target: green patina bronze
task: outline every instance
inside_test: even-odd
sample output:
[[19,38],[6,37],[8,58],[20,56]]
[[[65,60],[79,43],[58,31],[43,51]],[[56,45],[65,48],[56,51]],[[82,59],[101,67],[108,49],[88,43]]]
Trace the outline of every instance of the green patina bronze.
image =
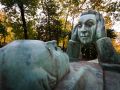
[[56,45],[56,41],[42,42],[44,41],[34,40],[18,40],[11,43],[0,49],[0,83],[0,90],[52,90],[61,79],[65,75],[69,72],[69,59],[66,53],[65,53]]
[[[72,31],[72,35],[70,40],[69,41],[67,50],[67,54],[60,49],[56,44],[56,41],[51,41],[45,42],[37,40],[17,40],[7,45],[2,48],[0,48],[0,90],[103,90],[103,88],[103,86],[107,83],[103,83],[103,79],[104,75],[103,72],[106,68],[110,68],[112,70],[116,70],[120,72],[120,59],[116,53],[116,52],[112,45],[110,38],[107,37],[105,31],[104,20],[101,14],[95,11],[93,11],[89,10],[89,11],[82,13],[79,20],[78,24],[76,25]],[[103,70],[98,63],[83,62],[79,62],[69,63],[69,58],[71,62],[72,61],[80,61],[82,57],[81,54],[81,48],[82,46],[92,44],[90,43],[95,43],[97,47],[98,57],[99,63],[103,66]],[[112,88],[117,88],[114,90],[119,90],[118,86],[114,86],[108,87],[104,90],[109,90]],[[119,77],[119,74],[117,72],[116,77]],[[117,82],[120,82],[119,78]],[[111,80],[110,78],[109,76],[109,80]],[[108,76],[110,75],[109,73]]]
[[88,10],[90,11],[84,12],[82,13],[77,24],[72,31],[71,40],[69,40],[67,51],[68,54],[70,58],[70,61],[77,61],[81,60],[82,57],[81,53],[82,53],[81,51],[81,47],[88,44],[94,43],[96,45],[99,59],[100,62],[115,63],[120,63],[120,57],[119,59],[115,50],[112,45],[111,41],[110,40],[106,35],[105,28],[104,20],[101,14],[98,12],[92,10]]

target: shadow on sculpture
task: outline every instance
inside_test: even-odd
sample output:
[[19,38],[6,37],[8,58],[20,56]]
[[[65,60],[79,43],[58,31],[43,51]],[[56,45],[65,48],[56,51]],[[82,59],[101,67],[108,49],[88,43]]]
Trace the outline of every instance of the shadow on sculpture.
[[[78,23],[72,31],[71,41],[70,39],[69,41],[67,50],[67,54],[62,51],[56,44],[56,41],[52,40],[54,41],[45,42],[37,40],[17,40],[7,45],[2,48],[0,48],[0,90],[103,90],[104,83],[103,82],[103,71],[107,69],[107,68],[114,71],[115,70],[119,71],[119,67],[120,59],[117,55],[114,49],[110,40],[106,35],[104,23],[104,19],[103,19],[102,15],[97,12],[90,10],[81,14],[80,19]],[[100,64],[84,61],[82,61],[81,52],[82,54],[81,49],[82,46],[92,44],[90,43],[94,43],[96,45],[98,53],[98,60]],[[69,64],[69,60],[73,62]],[[106,89],[104,90],[108,90],[110,89]],[[118,90],[120,89],[115,89]]]

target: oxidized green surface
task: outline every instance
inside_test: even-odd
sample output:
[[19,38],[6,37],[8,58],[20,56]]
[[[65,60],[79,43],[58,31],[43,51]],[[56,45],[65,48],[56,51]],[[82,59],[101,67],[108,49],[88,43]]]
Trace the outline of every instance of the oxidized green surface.
[[117,54],[110,40],[106,35],[105,29],[104,20],[101,14],[97,12],[93,11],[90,10],[90,11],[85,12],[81,15],[78,23],[74,28],[72,31],[71,41],[70,39],[69,41],[67,50],[67,54],[69,55],[70,58],[70,61],[77,61],[81,59],[82,58],[82,54],[81,49],[85,44],[89,44],[93,43],[97,46],[98,58],[99,56],[99,61],[104,62],[104,61],[108,63],[120,63],[120,59]]
[[120,59],[117,54],[113,46],[112,47],[112,43],[110,39],[111,38],[105,37],[103,38],[102,38],[98,40],[97,41],[97,46],[98,54],[98,58],[102,64],[103,63],[116,64],[120,64]]
[[[101,14],[95,11],[90,11],[92,10],[85,12],[81,14],[78,24],[76,25],[72,31],[71,39],[68,44],[67,52],[70,58],[70,62],[71,60],[72,62],[74,57],[74,60],[80,59],[82,58],[81,55],[82,57],[81,52],[82,54],[81,50],[82,46],[86,44],[96,43],[97,40],[101,38],[106,37],[105,27],[104,24],[104,20]],[[78,46],[75,49],[74,51],[74,45]],[[76,52],[75,50],[77,50],[77,54]],[[78,44],[79,42],[79,46]]]
[[41,41],[35,40],[17,40],[19,41],[15,41],[0,49],[0,63],[1,77],[2,77],[0,81],[2,81],[2,89],[0,90],[52,90],[52,88],[54,88],[56,84],[69,70],[69,59],[67,55],[61,50],[56,46],[56,42],[54,41],[48,42],[46,43]]
[[[42,42],[43,41],[33,40],[18,40],[9,44],[2,48],[0,48],[0,90],[54,90],[55,86],[57,90],[102,90],[103,88],[103,79],[102,70],[99,64],[91,64],[86,62],[84,63],[79,62],[81,63],[76,62],[69,65],[69,59],[66,53],[65,53],[56,45],[56,41]],[[107,66],[111,66],[110,64],[116,64],[120,63],[120,59],[117,55],[114,49],[110,40],[106,35],[104,25],[104,21],[102,15],[97,12],[91,11],[87,11],[89,12],[82,13],[82,14],[78,23],[75,27],[72,32],[71,40],[69,41],[68,46],[67,52],[69,56],[71,61],[79,61],[80,58],[81,60],[81,47],[86,44],[95,43],[96,43],[98,51],[99,62],[103,64],[104,63],[111,63],[107,65]],[[117,90],[119,90],[118,85],[119,87],[119,82],[115,87],[113,86]],[[112,65],[114,66],[110,68],[116,67],[116,65]],[[117,77],[119,77],[119,74],[116,74]],[[110,81],[110,78],[105,78],[106,80],[109,79]],[[63,79],[64,80],[60,83],[61,79]],[[56,87],[56,84],[58,84],[58,87]],[[64,79],[62,78],[66,75]],[[108,86],[106,87],[110,90]]]
[[103,90],[103,76],[102,72],[103,74],[102,68],[98,65],[100,64],[97,64],[89,62],[83,61],[79,61],[81,62],[72,62],[70,65],[70,73],[66,75],[66,76],[63,81],[61,81],[58,85],[55,90]]

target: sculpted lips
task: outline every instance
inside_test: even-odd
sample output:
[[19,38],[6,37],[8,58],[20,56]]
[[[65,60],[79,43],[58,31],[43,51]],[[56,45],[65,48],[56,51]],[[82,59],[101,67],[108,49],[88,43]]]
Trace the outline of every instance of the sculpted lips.
[[80,37],[89,37],[89,33],[82,33],[81,32]]

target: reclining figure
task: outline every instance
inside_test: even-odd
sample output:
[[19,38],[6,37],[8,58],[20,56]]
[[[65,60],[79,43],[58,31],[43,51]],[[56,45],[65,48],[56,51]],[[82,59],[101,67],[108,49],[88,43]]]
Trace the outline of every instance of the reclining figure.
[[42,42],[44,41],[34,40],[17,40],[7,45],[0,49],[0,90],[53,90],[58,82],[62,79],[61,78],[69,72],[69,59],[67,55],[56,45],[56,41]]

